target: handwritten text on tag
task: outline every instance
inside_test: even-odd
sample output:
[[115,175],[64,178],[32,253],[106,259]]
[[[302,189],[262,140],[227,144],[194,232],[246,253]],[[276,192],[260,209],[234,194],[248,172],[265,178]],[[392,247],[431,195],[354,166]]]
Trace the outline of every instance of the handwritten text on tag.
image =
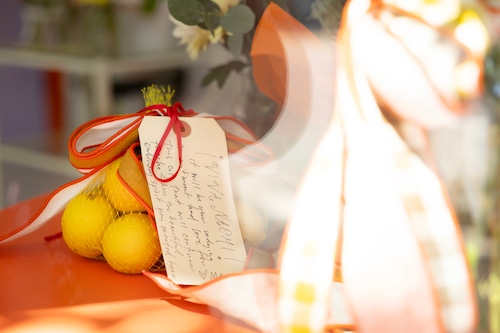
[[[156,222],[168,277],[173,281],[179,284],[196,285],[226,274],[242,270],[246,254],[236,215],[230,180],[227,147],[224,133],[213,118],[179,118],[190,127],[189,135],[182,137],[182,163],[178,175],[170,182],[159,182],[151,173],[151,161],[170,118],[152,116],[143,118],[139,131],[143,163],[152,199]],[[156,174],[163,178],[168,178],[178,167],[177,139],[172,130],[165,141],[157,162],[154,166]]]

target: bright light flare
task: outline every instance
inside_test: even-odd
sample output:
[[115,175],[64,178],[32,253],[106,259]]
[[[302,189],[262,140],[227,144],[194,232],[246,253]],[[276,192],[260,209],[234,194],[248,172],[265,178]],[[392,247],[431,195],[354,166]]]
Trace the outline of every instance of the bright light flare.
[[455,71],[455,78],[454,83],[456,91],[463,97],[472,97],[478,94],[480,89],[479,82],[480,82],[481,70],[479,66],[476,62],[472,61],[467,61],[458,65]]
[[471,10],[465,10],[460,20],[460,24],[455,28],[454,35],[456,39],[467,47],[475,55],[484,55],[489,45],[489,35],[487,30],[485,26],[479,16],[475,11]]
[[439,26],[447,23],[455,19],[459,16],[461,8],[459,0],[388,0],[383,1],[389,5],[394,6],[402,10],[420,17],[431,25]]

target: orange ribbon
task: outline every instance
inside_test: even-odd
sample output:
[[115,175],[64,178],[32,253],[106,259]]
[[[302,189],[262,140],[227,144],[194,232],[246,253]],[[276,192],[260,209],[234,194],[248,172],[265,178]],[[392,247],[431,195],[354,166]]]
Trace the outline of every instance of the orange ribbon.
[[[124,153],[131,145],[139,140],[138,129],[142,121],[145,116],[155,116],[168,115],[169,112],[166,105],[152,105],[141,110],[134,114],[114,116],[108,116],[97,118],[81,125],[73,132],[68,142],[69,160],[72,165],[83,173],[87,173],[94,169],[109,163]],[[185,112],[186,117],[195,115],[194,111]]]

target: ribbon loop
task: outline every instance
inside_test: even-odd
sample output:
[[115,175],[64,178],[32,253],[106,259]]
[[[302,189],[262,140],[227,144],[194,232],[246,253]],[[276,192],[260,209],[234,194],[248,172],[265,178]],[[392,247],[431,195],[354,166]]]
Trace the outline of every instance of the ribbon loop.
[[[152,159],[151,167],[151,171],[155,179],[163,183],[172,181],[178,174],[180,170],[182,163],[182,122],[179,118],[179,116],[187,116],[191,115],[195,112],[191,110],[185,110],[179,102],[175,102],[173,106],[167,106],[166,109],[167,111],[166,116],[170,117],[169,122],[156,148],[154,155]],[[165,142],[169,135],[172,130],[174,131],[176,138],[177,144],[178,160],[178,164],[177,168],[173,174],[165,178],[157,174],[155,167],[157,163]]]

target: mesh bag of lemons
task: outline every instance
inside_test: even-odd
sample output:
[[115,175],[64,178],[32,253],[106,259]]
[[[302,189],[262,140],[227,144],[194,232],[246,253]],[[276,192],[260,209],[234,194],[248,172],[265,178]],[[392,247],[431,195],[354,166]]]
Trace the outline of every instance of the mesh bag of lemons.
[[[61,220],[62,236],[69,249],[83,257],[100,260],[104,260],[116,271],[128,274],[138,274],[145,270],[154,271],[164,270],[164,266],[160,244],[151,210],[146,207],[152,207],[150,195],[145,179],[139,173],[142,165],[130,157],[134,147],[130,147],[125,154],[111,162],[101,169],[86,188],[70,200],[64,209]],[[158,104],[170,105],[174,91],[153,85],[142,90],[147,106]]]
[[[144,271],[164,271],[165,267],[159,238],[157,233],[151,197],[140,158],[139,142],[135,142],[119,157],[100,169],[85,188],[68,202],[63,212],[61,220],[62,236],[69,249],[82,257],[105,261],[116,271],[128,274],[138,274]],[[259,215],[257,211],[235,197],[238,220],[245,246],[255,248],[267,237],[265,222]],[[143,89],[146,107],[156,105],[170,105],[175,91],[154,85]],[[232,142],[228,141],[228,148]]]
[[[70,250],[83,257],[106,261],[110,267],[119,272],[129,274],[138,274],[145,270],[154,271],[164,271],[165,267],[154,218],[148,211],[147,207],[152,205],[146,181],[142,177],[133,175],[138,170],[130,165],[134,162],[127,153],[103,168],[86,188],[70,200],[64,209],[61,220],[62,236]],[[266,223],[256,210],[240,200],[236,200],[236,205],[239,223],[245,245],[254,248],[261,244],[268,235],[265,230]],[[130,190],[124,179],[137,181],[133,185],[134,191]]]
[[61,221],[63,239],[69,248],[78,255],[88,258],[104,260],[116,271],[129,274],[136,274],[146,270],[160,270],[164,269],[160,245],[153,219],[146,211],[144,204],[126,188],[119,177],[118,169],[123,162],[124,157],[120,157],[102,170],[90,185],[84,190],[69,201],[63,213]]

